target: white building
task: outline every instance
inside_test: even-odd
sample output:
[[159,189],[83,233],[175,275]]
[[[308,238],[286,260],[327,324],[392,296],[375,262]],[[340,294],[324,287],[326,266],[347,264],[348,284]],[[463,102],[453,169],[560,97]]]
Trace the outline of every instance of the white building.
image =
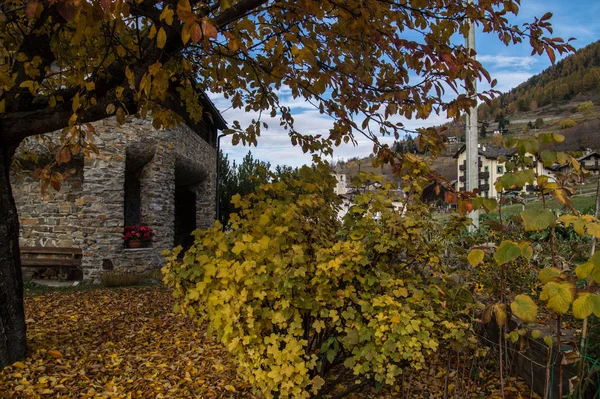
[[334,175],[337,181],[336,187],[334,189],[334,193],[338,195],[342,195],[347,193],[348,191],[348,185],[347,178],[346,174],[342,173],[334,173]]
[[[514,149],[509,149],[499,146],[479,145],[478,153],[479,157],[479,191],[481,196],[495,199],[498,195],[494,184],[500,177],[506,173],[506,164],[497,160],[501,157],[508,159],[514,156],[518,150]],[[466,191],[466,146],[462,146],[453,157],[457,160],[458,184],[457,189],[460,191]],[[551,171],[544,167],[542,163],[537,161],[532,154],[533,167],[537,176],[546,175],[551,177]],[[535,185],[528,185],[521,189],[521,193],[532,192],[535,190]]]

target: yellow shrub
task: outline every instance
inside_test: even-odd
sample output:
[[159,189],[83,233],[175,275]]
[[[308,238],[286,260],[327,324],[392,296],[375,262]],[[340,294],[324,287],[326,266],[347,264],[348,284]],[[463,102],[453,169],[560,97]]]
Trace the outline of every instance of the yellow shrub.
[[564,120],[560,121],[559,126],[561,129],[565,129],[573,127],[577,125],[577,124],[574,120],[568,119],[566,120]]
[[[469,326],[450,312],[453,290],[459,288],[453,283],[428,277],[441,271],[440,256],[443,247],[430,238],[435,229],[426,209],[416,206],[403,216],[392,209],[387,185],[377,192],[356,196],[343,224],[337,218],[338,197],[333,194],[334,179],[305,167],[296,179],[288,178],[260,186],[256,193],[232,199],[239,212],[231,216],[231,232],[222,232],[219,223],[212,230],[196,232],[195,244],[178,260],[180,248],[168,255],[169,264],[163,269],[166,282],[179,300],[177,310],[206,321],[237,360],[240,374],[267,398],[309,398],[332,380],[327,376],[331,370],[350,369],[358,380],[394,384],[404,368],[421,369],[440,345],[457,347],[465,344]],[[454,309],[465,309],[464,304]]]

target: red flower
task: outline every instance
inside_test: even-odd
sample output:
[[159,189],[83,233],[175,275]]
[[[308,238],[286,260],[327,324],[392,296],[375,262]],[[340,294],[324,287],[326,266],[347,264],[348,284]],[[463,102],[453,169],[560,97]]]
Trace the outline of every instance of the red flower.
[[142,240],[147,241],[151,240],[153,229],[147,226],[132,225],[134,226],[125,226],[123,229],[123,240],[126,242],[133,240]]

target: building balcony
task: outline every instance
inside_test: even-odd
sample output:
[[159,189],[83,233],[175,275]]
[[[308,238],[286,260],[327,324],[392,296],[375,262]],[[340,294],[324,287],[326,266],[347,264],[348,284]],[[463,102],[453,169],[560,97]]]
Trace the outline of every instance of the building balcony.
[[482,192],[488,192],[490,188],[490,185],[488,184],[480,184],[479,187],[479,191]]
[[486,172],[480,172],[479,174],[479,178],[482,179],[489,179],[490,175],[489,171],[484,171]]
[[[459,166],[459,170],[461,171],[465,171],[466,169],[466,161],[465,161],[460,165]],[[480,159],[479,161],[479,167],[480,169],[483,165],[483,163]]]
[[461,182],[465,182],[466,181],[466,177],[465,175],[461,175],[459,178],[460,183]]

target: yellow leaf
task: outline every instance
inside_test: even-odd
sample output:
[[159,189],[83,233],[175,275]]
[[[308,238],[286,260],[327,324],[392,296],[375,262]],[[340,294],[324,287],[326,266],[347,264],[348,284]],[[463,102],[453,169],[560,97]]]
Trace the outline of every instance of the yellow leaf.
[[502,303],[497,303],[499,304],[495,304],[493,309],[494,311],[495,318],[498,325],[502,327],[506,324],[507,318],[506,309],[506,305]]
[[522,294],[516,296],[514,301],[511,303],[510,307],[514,314],[523,322],[527,323],[536,322],[538,307],[535,303],[529,296]]
[[478,265],[483,261],[484,257],[485,254],[483,250],[479,249],[474,249],[469,252],[468,257],[469,264],[474,267]]
[[232,392],[236,392],[236,388],[234,386],[230,385],[226,385],[225,388],[228,391]]
[[317,376],[313,378],[311,382],[313,395],[314,394],[316,394],[325,383],[324,379],[322,377],[318,376]]
[[158,33],[157,38],[157,47],[160,49],[162,49],[166,43],[167,38],[165,30],[161,27]]
[[156,32],[156,28],[154,24],[150,27],[149,35],[148,33],[148,38],[152,40],[156,36],[157,30]]
[[166,20],[164,21],[168,24],[167,25],[171,26],[173,22],[174,12],[170,7],[165,7],[162,12],[160,16],[160,20]]
[[28,367],[22,362],[18,361],[14,363],[13,362],[12,366],[17,368],[20,369],[24,369]]
[[540,271],[538,275],[538,279],[544,284],[545,284],[551,281],[556,281],[561,279],[561,272],[559,269],[552,267],[546,267]]
[[577,299],[574,300],[572,306],[573,310],[573,314],[576,318],[583,319],[589,316],[593,313],[598,317],[600,314],[600,296],[598,295],[587,292],[583,292],[578,295]]
[[72,101],[72,108],[73,112],[75,112],[79,109],[80,105],[80,98],[79,93],[76,93]]
[[547,305],[554,313],[563,314],[567,312],[574,298],[574,294],[575,288],[573,284],[568,282],[559,283],[557,282],[549,282],[544,286],[540,295],[540,300],[547,301]]
[[177,10],[178,14],[185,13],[187,13],[185,12],[191,13],[191,6],[188,0],[180,0],[177,5]]
[[183,44],[185,44],[189,41],[191,34],[191,32],[192,24],[186,23],[184,23],[181,31],[182,39]]

